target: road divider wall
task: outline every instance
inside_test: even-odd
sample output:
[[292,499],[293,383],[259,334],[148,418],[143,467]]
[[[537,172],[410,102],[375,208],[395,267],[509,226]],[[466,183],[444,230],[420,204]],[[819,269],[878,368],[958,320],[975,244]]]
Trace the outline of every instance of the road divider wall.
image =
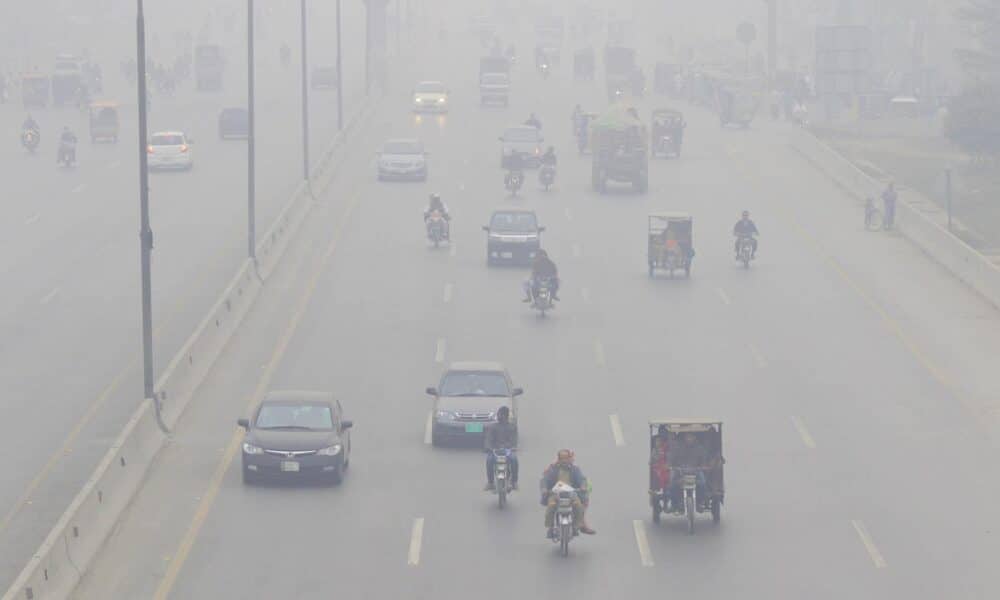
[[142,402],[79,492],[6,593],[2,600],[60,599],[69,597],[108,538],[119,518],[143,483],[145,475],[167,438],[161,424],[170,430],[175,426],[192,396],[205,378],[278,264],[286,248],[315,202],[334,180],[350,142],[365,125],[375,110],[374,98],[368,100],[320,156],[310,174],[310,180],[299,185],[275,221],[256,246],[257,259],[244,262],[209,312],[171,361],[155,386],[157,404]]
[[[933,206],[932,201],[921,197],[913,190],[907,190],[897,199],[895,228],[911,242],[998,308],[1000,308],[1000,269],[984,255],[967,244],[919,208],[919,204]],[[843,156],[809,132],[798,130],[792,138],[792,148],[814,166],[859,200],[873,198],[878,202],[886,184],[871,177]]]

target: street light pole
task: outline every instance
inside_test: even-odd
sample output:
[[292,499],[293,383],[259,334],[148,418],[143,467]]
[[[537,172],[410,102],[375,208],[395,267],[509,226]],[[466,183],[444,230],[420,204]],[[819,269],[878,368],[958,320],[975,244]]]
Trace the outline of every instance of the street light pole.
[[150,225],[149,213],[148,176],[147,104],[145,26],[143,0],[137,0],[137,60],[139,173],[140,195],[140,239],[142,318],[143,371],[144,397],[155,402],[152,347],[151,267],[151,254],[153,247],[153,235]]
[[247,37],[248,67],[248,162],[247,166],[248,186],[248,257],[252,260],[256,260],[255,249],[255,144],[255,72],[254,27],[254,0],[247,0]]
[[337,64],[337,108],[338,130],[343,130],[343,101],[342,88],[343,84],[342,61],[342,50],[341,39],[342,35],[341,20],[341,0],[336,0],[336,34],[337,54],[336,58]]
[[309,179],[309,132],[308,99],[307,56],[307,47],[306,0],[301,0],[300,6],[301,14],[301,51],[302,55],[301,59],[302,81],[302,128],[303,150],[303,177],[305,181]]

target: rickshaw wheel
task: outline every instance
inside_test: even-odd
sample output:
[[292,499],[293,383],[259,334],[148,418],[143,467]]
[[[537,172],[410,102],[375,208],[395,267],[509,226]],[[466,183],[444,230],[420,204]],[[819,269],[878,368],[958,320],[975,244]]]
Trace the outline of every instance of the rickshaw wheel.
[[690,278],[691,269],[690,265],[689,265],[685,267],[685,276],[686,278]]
[[648,273],[650,278],[654,277],[654,264],[651,262],[649,262],[648,267]]
[[719,524],[721,519],[721,502],[717,496],[712,498],[711,505],[711,512],[714,525],[715,524]]
[[660,513],[660,508],[657,500],[654,500],[652,504],[653,504],[652,509],[652,523],[656,524],[660,523],[661,518]]

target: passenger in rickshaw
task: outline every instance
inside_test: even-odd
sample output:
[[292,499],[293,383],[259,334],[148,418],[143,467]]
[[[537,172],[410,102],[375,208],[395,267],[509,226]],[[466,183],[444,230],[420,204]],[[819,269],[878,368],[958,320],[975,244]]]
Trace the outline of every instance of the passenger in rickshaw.
[[652,451],[650,461],[651,470],[655,477],[656,486],[656,490],[669,490],[670,474],[668,458],[669,454],[669,433],[665,425],[659,425],[657,434],[654,438]]
[[[697,486],[696,493],[699,498],[706,499],[707,482],[704,470],[711,466],[711,454],[705,442],[695,432],[685,432],[681,437],[680,443],[671,447],[669,455],[669,464],[672,469],[686,469],[697,470]],[[683,477],[671,477],[670,494],[671,506],[674,511],[683,510],[682,485]]]
[[684,259],[684,264],[690,264],[695,254],[690,240],[679,239],[675,231],[669,227],[662,233],[662,250],[664,258],[673,253],[680,254]]

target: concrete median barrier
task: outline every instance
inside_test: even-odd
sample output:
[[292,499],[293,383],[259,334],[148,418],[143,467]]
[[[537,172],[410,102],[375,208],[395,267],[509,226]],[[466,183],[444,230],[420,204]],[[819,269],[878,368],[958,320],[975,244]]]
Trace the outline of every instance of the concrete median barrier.
[[[995,306],[1000,309],[1000,269],[984,255],[967,244],[918,207],[934,205],[931,201],[921,197],[912,190],[905,190],[897,202],[895,228],[912,243]],[[825,174],[851,195],[860,200],[870,197],[878,200],[886,184],[873,178],[812,134],[804,131],[796,131],[792,139],[792,148],[816,168]]]
[[334,181],[338,166],[347,151],[347,143],[362,130],[375,109],[375,103],[369,100],[319,158],[309,180],[299,185],[273,224],[260,239],[256,249],[258,261],[245,261],[205,317],[172,360],[157,382],[155,389],[157,404],[142,402],[90,477],[3,597],[8,600],[62,599],[70,595],[113,530],[120,516],[141,486],[145,475],[167,438],[163,428],[170,429],[176,425],[193,394],[201,384],[248,312],[314,203],[314,199]]

